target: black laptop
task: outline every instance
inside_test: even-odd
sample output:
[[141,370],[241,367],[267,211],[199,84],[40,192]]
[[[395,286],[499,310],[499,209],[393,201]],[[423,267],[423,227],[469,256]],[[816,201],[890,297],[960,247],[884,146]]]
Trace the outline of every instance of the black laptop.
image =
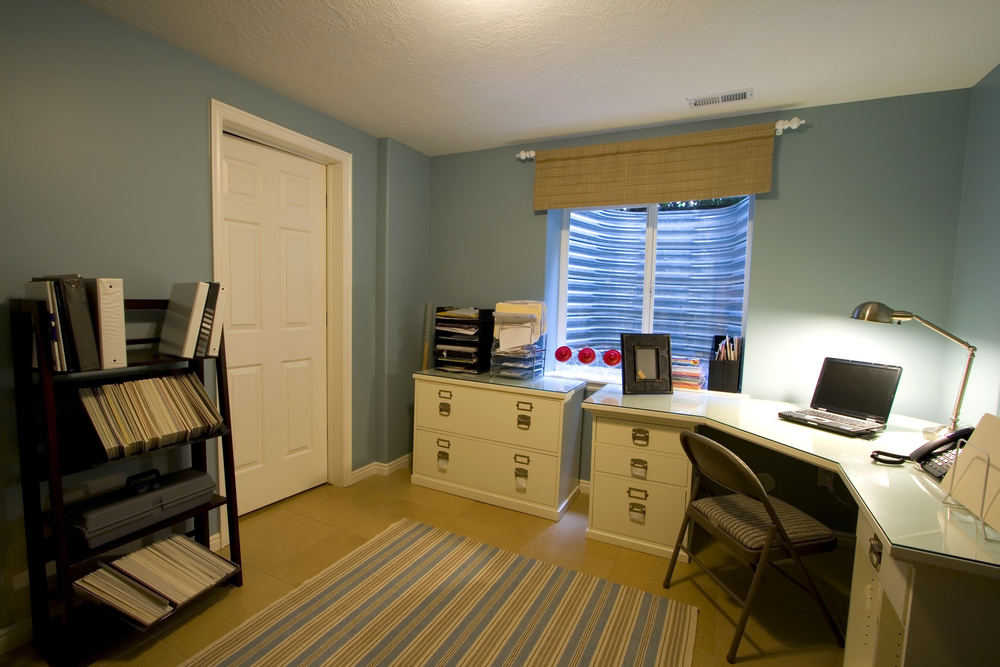
[[884,431],[901,375],[902,367],[841,359],[825,358],[809,409],[779,412],[779,417],[789,421],[851,437],[867,436]]

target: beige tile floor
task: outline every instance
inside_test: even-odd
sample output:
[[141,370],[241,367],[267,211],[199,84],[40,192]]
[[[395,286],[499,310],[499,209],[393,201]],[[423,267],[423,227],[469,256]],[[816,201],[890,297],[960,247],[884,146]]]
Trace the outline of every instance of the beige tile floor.
[[[678,564],[670,590],[661,587],[668,560],[585,538],[589,497],[581,494],[559,523],[411,485],[408,469],[385,477],[370,477],[348,488],[321,486],[243,517],[240,522],[245,578],[243,588],[223,587],[208,593],[202,602],[146,633],[127,631],[87,654],[83,664],[173,667],[399,519],[409,518],[535,558],[551,562],[694,605],[699,611],[694,666],[723,665],[739,612],[738,606],[693,564]],[[764,666],[841,665],[843,655],[810,598],[775,573],[767,573],[738,654],[737,664]],[[844,549],[806,559],[824,596],[844,628],[850,584],[852,553]],[[746,592],[751,571],[718,546],[696,538],[695,548],[735,591]],[[0,657],[0,664],[23,667],[45,664],[29,644]]]

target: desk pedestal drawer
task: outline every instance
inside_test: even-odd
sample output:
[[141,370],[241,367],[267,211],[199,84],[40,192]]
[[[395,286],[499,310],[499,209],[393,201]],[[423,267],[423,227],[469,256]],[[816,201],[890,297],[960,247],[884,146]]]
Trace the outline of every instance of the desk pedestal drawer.
[[552,507],[556,504],[558,476],[556,457],[549,455],[469,439],[447,434],[417,429],[415,435],[413,473],[459,485],[500,494]]
[[591,525],[596,529],[666,546],[672,546],[677,537],[687,502],[687,490],[666,485],[596,473],[592,482]]
[[595,471],[635,479],[638,483],[647,481],[667,484],[687,488],[690,482],[690,464],[686,458],[662,455],[652,452],[642,452],[618,447],[598,446],[593,449]]
[[681,457],[685,456],[679,440],[679,434],[684,428],[614,419],[595,418],[593,438],[594,442],[628,447],[636,451],[650,451],[671,454]]

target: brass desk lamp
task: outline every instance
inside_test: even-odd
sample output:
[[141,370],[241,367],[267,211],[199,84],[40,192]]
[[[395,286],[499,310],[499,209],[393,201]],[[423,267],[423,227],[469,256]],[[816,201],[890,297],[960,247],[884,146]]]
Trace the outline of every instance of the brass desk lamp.
[[968,354],[955,406],[949,424],[925,428],[923,434],[929,440],[944,434],[953,432],[958,429],[959,415],[976,349],[975,347],[915,314],[905,311],[894,310],[883,303],[870,301],[863,303],[856,307],[851,317],[858,320],[891,324],[909,320],[916,320],[950,340],[968,349]]

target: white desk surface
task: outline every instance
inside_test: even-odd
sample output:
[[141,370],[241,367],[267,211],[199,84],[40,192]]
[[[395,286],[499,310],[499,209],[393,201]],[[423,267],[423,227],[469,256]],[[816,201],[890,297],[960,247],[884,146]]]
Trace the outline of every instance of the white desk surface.
[[[874,464],[869,456],[874,449],[907,454],[926,441],[920,432],[929,422],[898,415],[890,416],[887,430],[872,440],[850,438],[787,422],[778,418],[778,412],[803,406],[712,392],[675,391],[672,395],[623,395],[620,385],[607,385],[585,400],[583,406],[586,410],[608,416],[654,419],[658,417],[697,425],[703,424],[773,450],[839,473],[858,503],[864,505],[890,542],[890,555],[902,561],[931,564],[1000,579],[1000,541],[983,540],[981,527],[969,511],[944,504],[946,493],[938,483],[913,463],[896,466]],[[1000,540],[1000,534],[987,527],[991,539]]]

